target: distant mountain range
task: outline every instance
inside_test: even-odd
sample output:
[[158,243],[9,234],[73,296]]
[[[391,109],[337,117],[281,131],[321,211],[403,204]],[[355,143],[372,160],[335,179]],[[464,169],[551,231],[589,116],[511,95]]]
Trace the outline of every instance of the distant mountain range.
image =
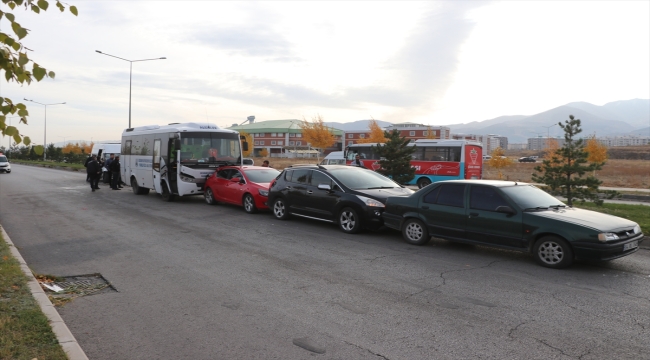
[[[594,134],[598,137],[631,135],[638,136],[650,136],[650,99],[635,99],[611,102],[601,106],[594,105],[586,102],[575,102],[564,105],[533,115],[518,115],[502,116],[492,119],[461,124],[442,125],[450,128],[452,134],[477,134],[481,135],[494,134],[508,137],[509,143],[525,143],[528,138],[540,136],[563,136],[563,132],[556,124],[568,119],[570,114],[581,120],[582,136],[589,136]],[[325,123],[329,126],[346,131],[368,129],[368,123],[372,120],[360,120],[348,123],[339,123],[333,122]],[[382,128],[392,124],[384,121],[376,120]]]

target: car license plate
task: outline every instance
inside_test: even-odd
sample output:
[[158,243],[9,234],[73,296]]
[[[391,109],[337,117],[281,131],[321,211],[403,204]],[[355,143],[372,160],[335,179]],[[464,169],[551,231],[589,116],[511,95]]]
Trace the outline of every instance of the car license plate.
[[634,241],[629,243],[624,244],[623,251],[625,251],[639,247],[638,246],[638,241]]

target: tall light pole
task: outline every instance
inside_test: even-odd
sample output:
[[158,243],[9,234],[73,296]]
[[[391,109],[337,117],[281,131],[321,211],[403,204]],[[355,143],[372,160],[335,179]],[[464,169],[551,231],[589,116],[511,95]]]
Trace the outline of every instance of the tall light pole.
[[541,126],[547,128],[547,136],[546,145],[547,149],[549,147],[550,137],[550,128],[554,126],[558,126],[558,123],[555,123],[555,124],[548,126]]
[[66,104],[65,102],[60,103],[46,104],[41,103],[36,101],[24,98],[25,101],[27,101],[39,104],[44,106],[45,110],[44,132],[44,143],[43,160],[46,161],[46,151],[47,147],[46,138],[46,122],[47,106],[53,105]]
[[103,51],[96,50],[96,52],[104,55],[112,57],[129,62],[130,64],[130,69],[129,90],[129,122],[128,127],[131,128],[131,99],[132,77],[132,66],[133,62],[138,62],[155,60],[166,59],[166,57],[154,58],[149,59],[131,60],[126,59],[105,53],[101,52]]

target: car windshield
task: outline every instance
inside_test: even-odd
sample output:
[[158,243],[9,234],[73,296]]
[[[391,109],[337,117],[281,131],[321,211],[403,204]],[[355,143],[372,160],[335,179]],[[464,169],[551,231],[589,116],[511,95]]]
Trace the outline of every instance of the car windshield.
[[546,209],[550,207],[565,207],[566,205],[553,196],[538,188],[532,185],[514,185],[516,186],[503,187],[499,188],[514,201],[519,206],[523,209]]
[[400,187],[399,185],[390,179],[376,172],[356,167],[340,167],[342,168],[328,169],[330,173],[346,186],[349,188],[357,190],[371,189],[394,188]]
[[278,170],[271,168],[263,169],[245,170],[246,175],[251,182],[260,183],[270,183],[273,179],[277,177],[280,172]]
[[0,162],[7,162],[7,157],[2,155],[0,155]]

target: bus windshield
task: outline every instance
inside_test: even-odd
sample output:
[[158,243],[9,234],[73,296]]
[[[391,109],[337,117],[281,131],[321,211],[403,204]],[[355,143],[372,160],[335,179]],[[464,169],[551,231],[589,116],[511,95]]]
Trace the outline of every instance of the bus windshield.
[[181,137],[180,160],[183,165],[202,164],[238,164],[241,160],[241,155],[239,135],[235,133],[205,132],[182,132]]

